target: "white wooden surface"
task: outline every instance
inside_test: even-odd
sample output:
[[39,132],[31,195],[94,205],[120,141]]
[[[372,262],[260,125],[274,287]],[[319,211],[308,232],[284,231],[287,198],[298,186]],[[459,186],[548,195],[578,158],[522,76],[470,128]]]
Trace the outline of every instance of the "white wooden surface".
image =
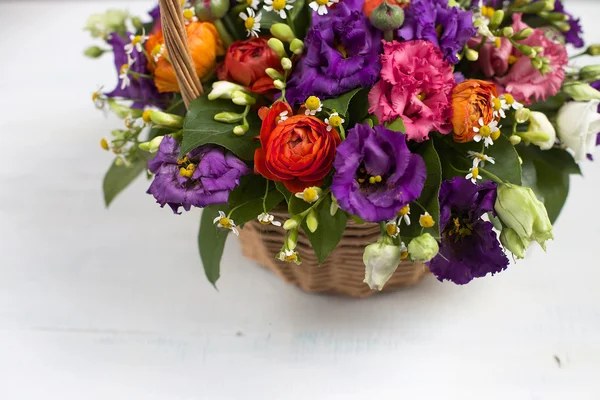
[[[431,277],[415,288],[362,301],[304,294],[242,258],[237,241],[228,241],[218,293],[204,279],[195,244],[199,211],[177,216],[157,206],[145,192],[148,183],[141,178],[106,211],[102,204],[101,179],[111,157],[97,146],[99,139],[120,124],[116,119],[103,117],[90,103],[90,94],[100,83],[110,86],[116,81],[109,58],[94,62],[79,56],[89,42],[81,28],[87,15],[124,2],[18,2],[0,5],[0,328],[0,399],[118,400],[268,399],[600,399],[600,307],[599,216],[600,174],[597,162],[584,165],[585,178],[572,178],[572,196],[555,230],[556,240],[545,254],[537,248],[529,258],[496,277],[478,280],[465,287],[439,283]],[[600,3],[567,2],[573,12],[581,15],[590,38],[600,42]],[[152,2],[134,2],[129,8],[138,13],[150,7]]]

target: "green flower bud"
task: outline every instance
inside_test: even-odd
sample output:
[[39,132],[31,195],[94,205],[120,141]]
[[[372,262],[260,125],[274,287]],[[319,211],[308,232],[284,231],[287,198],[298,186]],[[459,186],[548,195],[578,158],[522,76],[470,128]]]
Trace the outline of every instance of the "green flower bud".
[[404,12],[402,8],[396,5],[390,4],[384,1],[377,7],[373,10],[369,18],[372,25],[383,31],[395,30],[402,26],[405,18]]
[[552,229],[552,225],[550,221],[544,204],[537,199],[531,188],[524,187],[510,184],[501,184],[497,190],[497,199],[494,208],[505,227],[513,229],[523,243],[538,242],[545,250],[545,242],[549,239],[553,239]]
[[277,89],[281,90],[285,89],[286,86],[284,82],[278,79],[276,80],[274,80],[273,84]]
[[256,103],[256,99],[251,95],[243,91],[237,90],[235,90],[232,94],[232,102],[235,104],[244,106],[248,105],[252,105]]
[[283,45],[282,41],[276,38],[270,38],[267,43],[270,48],[281,58],[288,56]]
[[125,165],[125,161],[121,157],[117,157],[119,158],[116,158],[114,162],[116,166],[123,166]]
[[503,10],[496,10],[493,15],[488,26],[492,29],[496,29],[502,24],[505,14]]
[[227,81],[218,81],[213,83],[211,92],[207,95],[209,100],[214,100],[218,98],[228,99],[232,99],[234,91],[245,91],[244,87]]
[[105,11],[107,12],[104,15],[104,23],[107,28],[112,31],[120,31],[126,27],[126,21],[129,15],[129,12],[125,10],[118,10],[113,9]]
[[230,123],[235,123],[241,121],[244,115],[240,114],[231,112],[222,112],[215,115],[214,119],[219,122]]
[[196,1],[195,11],[196,17],[201,21],[205,22],[209,22],[217,20],[223,18],[226,14],[228,10],[230,5],[228,0],[210,0],[209,2],[201,1]]
[[509,26],[502,29],[502,36],[505,37],[512,37],[514,34],[514,29],[511,27]]
[[512,35],[512,39],[518,41],[520,41],[526,39],[531,36],[532,32],[533,34],[533,29],[531,28],[525,28],[516,33],[517,34]]
[[572,98],[576,101],[600,100],[600,91],[593,88],[590,84],[582,82],[568,82],[563,84],[562,92],[566,94]]
[[98,58],[104,54],[105,50],[97,46],[92,46],[85,49],[84,54],[86,56],[90,58]]
[[528,131],[521,134],[521,137],[528,142],[532,143],[537,146],[542,150],[548,150],[554,147],[556,139],[556,130],[545,114],[537,111],[529,112],[529,123]]
[[364,282],[367,283],[372,290],[381,290],[400,264],[401,258],[401,250],[399,246],[395,245],[389,236],[381,236],[376,243],[366,246],[363,256],[363,261],[365,265],[365,277]]
[[515,118],[518,123],[524,123],[528,121],[531,115],[531,111],[527,108],[523,107],[515,111]]
[[532,59],[531,62],[533,66],[536,70],[540,70],[544,64],[543,65],[543,61],[538,57],[536,57]]
[[466,59],[473,62],[478,60],[479,57],[479,53],[475,50],[470,48],[466,48],[465,53]]
[[554,26],[560,30],[562,32],[568,32],[571,28],[569,23],[568,22],[560,21],[558,22],[554,22]]
[[302,40],[295,38],[297,39],[293,39],[290,44],[290,51],[297,55],[303,54],[302,53],[304,49],[304,44]]
[[293,250],[295,249],[297,245],[298,233],[298,229],[297,227],[287,232],[285,244],[288,249]]
[[553,3],[551,9],[548,9],[549,6],[548,6],[546,1],[536,1],[536,2],[524,5],[513,10],[515,12],[529,13],[533,14],[537,14],[544,11],[552,11],[553,9]]
[[164,136],[158,136],[147,142],[144,142],[139,144],[139,148],[143,150],[153,154],[157,152],[158,152],[159,147],[163,140]]
[[558,12],[547,12],[542,15],[543,17],[549,21],[553,22],[562,21],[568,21],[568,15]]
[[600,44],[593,44],[588,47],[586,51],[587,54],[592,56],[596,56],[600,55]]
[[184,118],[180,116],[159,111],[155,111],[150,114],[150,118],[153,123],[158,125],[167,126],[175,128],[182,128],[183,126]]
[[599,79],[600,77],[600,65],[588,65],[590,66],[585,66],[579,70],[579,77],[583,80],[590,81],[594,81]]
[[535,50],[531,47],[526,45],[518,44],[519,43],[515,44],[515,48],[522,54],[529,57],[535,57]]
[[233,133],[238,136],[241,136],[245,134],[248,130],[249,129],[249,125],[247,123],[243,123],[245,124],[235,126],[233,130]]
[[295,37],[294,33],[288,25],[283,23],[276,23],[271,26],[270,31],[273,36],[278,39],[284,42],[291,42]]
[[285,221],[283,225],[284,230],[289,230],[296,229],[299,225],[301,221],[302,218],[299,216],[295,216]]
[[330,207],[330,214],[331,216],[335,216],[335,215],[339,209],[339,205],[336,198],[335,198],[332,193],[331,197],[332,201]]
[[139,17],[135,16],[131,18],[131,22],[133,26],[136,30],[141,30],[143,27],[143,23]]
[[276,79],[283,80],[284,78],[284,77],[280,72],[273,68],[266,68],[265,72],[266,72],[269,77],[274,80]]
[[134,109],[129,107],[118,104],[114,99],[108,99],[107,102],[111,110],[119,117],[123,119],[129,117],[137,118],[141,116],[143,111],[138,109]]
[[515,146],[522,142],[522,138],[520,136],[516,135],[511,135],[509,139],[510,143]]
[[513,253],[518,259],[523,259],[525,255],[525,250],[530,246],[530,242],[526,241],[525,243],[513,229],[509,228],[503,228],[500,235],[500,240],[503,246]]
[[290,70],[292,67],[292,61],[287,57],[283,57],[281,60],[281,64],[283,69],[286,70]]
[[410,255],[413,259],[418,260],[423,262],[427,262],[434,258],[439,252],[439,247],[438,243],[432,235],[428,233],[425,233],[420,236],[414,239],[409,243],[408,247],[408,251]]
[[317,214],[314,208],[311,208],[306,218],[306,221],[308,229],[313,233],[317,230],[319,223]]

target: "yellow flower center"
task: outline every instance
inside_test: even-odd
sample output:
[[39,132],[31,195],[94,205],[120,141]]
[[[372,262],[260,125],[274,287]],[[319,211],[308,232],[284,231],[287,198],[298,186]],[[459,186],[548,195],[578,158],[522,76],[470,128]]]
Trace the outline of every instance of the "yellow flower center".
[[231,229],[232,227],[231,221],[227,218],[226,217],[222,217],[219,219],[219,223],[223,228],[227,229]]
[[152,50],[151,53],[153,56],[157,56],[162,53],[162,46],[161,44],[157,44]]
[[298,257],[296,252],[295,254],[295,252],[288,255],[284,255],[284,261],[288,262],[292,262],[296,261]]
[[320,99],[318,97],[314,96],[311,96],[306,100],[305,105],[308,110],[313,111],[317,110],[321,105]]
[[501,39],[497,37],[496,37],[494,41],[495,48],[500,48],[501,44]]
[[279,11],[283,10],[285,8],[286,4],[286,0],[274,0],[272,5],[274,10]]
[[320,5],[328,5],[326,4],[330,1],[328,0],[316,0],[317,4]]
[[407,251],[403,251],[402,253],[401,251],[401,259],[407,259],[409,254]]
[[335,46],[336,50],[345,58],[347,58],[347,49],[340,43],[335,44]]
[[97,101],[100,96],[100,93],[97,91],[92,94],[92,101],[95,102]]
[[333,126],[334,127],[338,127],[342,124],[342,120],[340,116],[338,115],[334,115],[329,118],[329,125]]
[[138,35],[136,35],[132,40],[131,44],[135,45],[142,42],[142,36]]
[[471,235],[472,230],[472,226],[468,222],[462,223],[457,217],[453,218],[453,224],[451,228],[449,229],[448,234],[450,236],[457,235],[460,237],[468,236]]
[[183,17],[188,20],[192,20],[195,15],[193,9],[190,8],[183,11]]
[[189,162],[189,158],[186,156],[184,156],[184,157],[177,160],[177,164],[180,165],[185,164]]
[[426,98],[426,94],[423,92],[422,92],[418,94],[417,97],[420,101],[422,101]]
[[248,30],[252,30],[254,26],[255,20],[255,18],[250,16],[246,19],[245,24],[245,28]]
[[386,233],[391,236],[393,236],[397,234],[397,226],[395,223],[391,223],[386,225]]
[[480,128],[479,134],[484,137],[489,137],[491,133],[491,128],[490,130],[489,126],[484,126]]
[[506,94],[505,93],[504,98],[507,104],[512,105],[514,102],[514,97],[510,94]]
[[108,151],[109,149],[109,145],[106,139],[104,138],[102,138],[100,142],[100,144],[103,149]]
[[382,177],[379,175],[375,176],[371,176],[369,179],[369,183],[373,184],[378,183],[380,183],[382,181]]
[[252,5],[253,1],[254,0],[246,0],[247,5],[250,6]]
[[306,188],[304,191],[303,196],[305,201],[311,203],[317,200],[318,198],[318,194],[317,190],[311,187],[312,188]]
[[151,122],[151,118],[150,117],[153,112],[153,110],[145,110],[142,115],[142,118],[144,122],[149,123]]
[[126,74],[129,70],[129,64],[125,63],[127,64],[123,64],[120,69],[120,74]]
[[498,98],[494,98],[493,100],[493,104],[494,110],[499,111],[501,109],[502,105],[501,100]]
[[439,25],[437,25],[435,29],[436,29],[436,33],[438,38],[441,38],[441,36],[443,32],[443,27],[440,23]]
[[421,226],[425,228],[429,228],[434,226],[434,224],[435,224],[431,215],[421,215],[419,221]]
[[519,59],[519,58],[513,55],[510,55],[508,59],[508,63],[511,65],[516,63]]
[[488,18],[492,18],[494,14],[495,11],[494,8],[486,6],[481,7],[481,11],[482,15]]
[[473,179],[477,179],[479,176],[479,172],[478,167],[474,167],[476,168],[473,168],[471,172],[473,176]]
[[410,210],[410,209],[409,205],[407,205],[403,207],[398,211],[398,216],[404,216],[408,214]]
[[501,133],[500,130],[498,130],[493,132],[492,131],[491,136],[492,140],[494,140],[494,141],[498,139]]

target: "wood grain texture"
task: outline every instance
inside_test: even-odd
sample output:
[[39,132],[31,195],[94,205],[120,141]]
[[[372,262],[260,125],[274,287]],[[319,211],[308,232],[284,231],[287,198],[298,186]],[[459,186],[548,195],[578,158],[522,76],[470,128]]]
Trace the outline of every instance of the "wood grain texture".
[[[600,328],[600,264],[598,260],[600,175],[598,163],[584,163],[584,178],[573,177],[571,196],[546,253],[535,247],[528,258],[493,278],[478,280],[465,287],[439,282],[429,275],[417,286],[363,300],[304,293],[244,258],[237,240],[227,240],[218,292],[206,281],[197,253],[196,238],[200,213],[197,209],[179,217],[160,207],[145,192],[149,184],[142,176],[105,211],[101,189],[103,174],[113,160],[99,148],[98,140],[123,123],[94,109],[89,96],[102,83],[110,90],[118,81],[109,55],[100,60],[85,60],[80,53],[91,43],[81,29],[88,14],[126,5],[139,15],[152,7],[152,2],[16,2],[0,5],[0,47],[3,53],[0,72],[0,400],[282,400],[427,399],[496,400],[600,399],[598,332]],[[581,17],[590,42],[600,42],[599,3],[566,1],[569,11]]]

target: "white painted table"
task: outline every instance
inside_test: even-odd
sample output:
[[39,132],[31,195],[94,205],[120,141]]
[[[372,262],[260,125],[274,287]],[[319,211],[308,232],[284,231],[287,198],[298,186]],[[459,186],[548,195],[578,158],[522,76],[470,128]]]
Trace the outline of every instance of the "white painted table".
[[[195,245],[199,211],[175,217],[168,209],[160,209],[145,192],[148,183],[141,178],[106,211],[102,204],[101,179],[111,157],[97,147],[99,139],[120,124],[116,119],[103,117],[90,103],[90,93],[100,84],[113,85],[115,78],[109,57],[97,62],[79,56],[90,41],[81,29],[87,14],[129,4],[136,13],[151,7],[151,2],[29,2],[0,3],[0,130],[2,137],[0,164],[0,400],[116,400],[269,399],[600,399],[600,263],[598,259],[600,220],[598,213],[600,177],[599,164],[584,164],[585,178],[572,178],[572,196],[555,230],[556,242],[550,244],[547,255],[537,248],[529,258],[496,277],[478,280],[465,287],[439,283],[430,276],[418,287],[361,301],[305,294],[242,258],[237,241],[228,241],[218,293],[205,281]],[[589,37],[600,41],[600,3],[566,2],[573,13],[581,15]]]

